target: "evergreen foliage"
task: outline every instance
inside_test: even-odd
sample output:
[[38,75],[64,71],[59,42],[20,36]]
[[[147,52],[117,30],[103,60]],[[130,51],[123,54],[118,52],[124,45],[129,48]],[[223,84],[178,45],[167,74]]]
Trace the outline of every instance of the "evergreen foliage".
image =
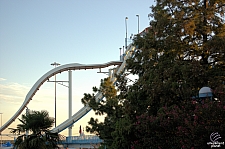
[[[133,148],[137,149],[150,148],[160,149],[175,148],[180,148],[185,149],[196,148],[200,149],[208,148],[207,142],[210,142],[209,135],[214,132],[219,132],[225,143],[225,131],[224,127],[225,121],[225,40],[225,0],[156,0],[156,5],[151,7],[152,11],[149,15],[152,19],[146,33],[137,35],[134,40],[134,45],[138,49],[134,54],[133,58],[127,60],[126,72],[118,77],[117,86],[117,94],[109,79],[105,79],[101,84],[99,89],[106,96],[106,100],[96,103],[93,95],[84,96],[85,101],[95,110],[96,114],[105,114],[105,118],[104,122],[99,122],[92,118],[89,123],[92,127],[87,127],[87,131],[95,133],[103,139],[108,148]],[[198,98],[199,90],[205,86],[212,88],[214,96],[202,99]],[[136,74],[139,78],[129,86],[127,76]],[[95,91],[99,90],[95,88]]]

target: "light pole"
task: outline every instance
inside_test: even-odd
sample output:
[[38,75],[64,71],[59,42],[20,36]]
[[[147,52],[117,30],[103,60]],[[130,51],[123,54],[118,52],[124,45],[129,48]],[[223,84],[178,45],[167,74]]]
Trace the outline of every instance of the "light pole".
[[122,57],[121,50],[123,48],[119,48],[120,50],[120,61],[122,61]]
[[127,23],[128,17],[126,17],[125,20],[126,33],[125,46],[126,50],[127,48]]
[[[56,126],[56,74],[55,76],[55,128]],[[55,62],[50,65],[55,66],[55,68],[61,64]]]
[[138,35],[139,33],[139,15],[138,14],[136,15],[138,18]]
[[123,47],[123,55],[124,53],[124,45]]
[[[3,143],[2,142],[2,132],[0,132],[1,136],[1,148]],[[2,114],[4,113],[0,113],[1,115],[1,128],[2,126]]]

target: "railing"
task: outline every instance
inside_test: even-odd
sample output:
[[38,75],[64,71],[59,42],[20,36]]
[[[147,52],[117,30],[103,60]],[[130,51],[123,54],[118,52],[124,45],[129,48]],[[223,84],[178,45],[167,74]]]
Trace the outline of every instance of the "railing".
[[103,140],[101,140],[98,136],[90,135],[84,135],[80,136],[76,136],[66,137],[65,143],[64,141],[62,141],[63,145],[64,143],[69,144],[94,144],[103,142]]

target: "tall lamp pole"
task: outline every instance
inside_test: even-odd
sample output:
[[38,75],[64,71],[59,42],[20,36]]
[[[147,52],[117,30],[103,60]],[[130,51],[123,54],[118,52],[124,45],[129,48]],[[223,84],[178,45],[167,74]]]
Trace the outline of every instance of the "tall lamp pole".
[[139,33],[139,15],[138,14],[136,15],[138,18],[138,35]]
[[120,50],[120,61],[122,61],[122,55],[124,54],[121,54],[121,49],[123,48],[119,48]]
[[[2,132],[0,132],[1,136],[1,148],[3,143],[2,142]],[[0,113],[1,115],[1,128],[2,126],[2,114],[4,113]]]
[[127,23],[128,17],[126,17],[125,20],[126,32],[125,47],[127,50]]
[[[55,76],[55,128],[56,126],[56,74]],[[55,62],[50,65],[55,66],[55,68],[61,64]]]

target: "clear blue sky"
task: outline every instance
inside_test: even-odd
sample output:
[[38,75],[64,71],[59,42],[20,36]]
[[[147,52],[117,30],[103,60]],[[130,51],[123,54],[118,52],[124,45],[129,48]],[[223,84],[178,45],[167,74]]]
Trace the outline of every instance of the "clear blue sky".
[[[132,34],[136,34],[138,29],[138,19],[135,14],[139,14],[140,27],[140,31],[149,25],[149,20],[148,15],[151,11],[149,7],[154,4],[154,0],[65,0],[47,0],[32,1],[26,0],[16,1],[2,0],[0,2],[0,110],[3,114],[3,124],[18,110],[24,100],[26,95],[35,82],[44,74],[53,68],[50,64],[56,61],[61,64],[75,63],[92,64],[105,63],[111,61],[119,60],[119,48],[125,45],[125,17],[128,17],[127,23],[128,31],[128,38]],[[87,71],[73,72],[73,100],[74,106],[73,113],[81,108],[81,104],[80,99],[85,92],[91,92],[92,86],[98,86],[101,78],[105,78],[105,74],[97,74],[95,70]],[[37,101],[33,101],[29,105],[32,110],[49,110],[50,116],[54,116],[54,85],[50,83],[45,83],[35,97]],[[67,117],[67,106],[61,107],[60,106],[67,103],[67,89],[60,86],[56,89],[59,102],[57,113],[61,118],[60,122],[64,121],[62,117]],[[67,80],[67,74],[58,75],[58,79]],[[78,129],[80,123],[84,125],[85,121],[78,123],[75,129]]]

